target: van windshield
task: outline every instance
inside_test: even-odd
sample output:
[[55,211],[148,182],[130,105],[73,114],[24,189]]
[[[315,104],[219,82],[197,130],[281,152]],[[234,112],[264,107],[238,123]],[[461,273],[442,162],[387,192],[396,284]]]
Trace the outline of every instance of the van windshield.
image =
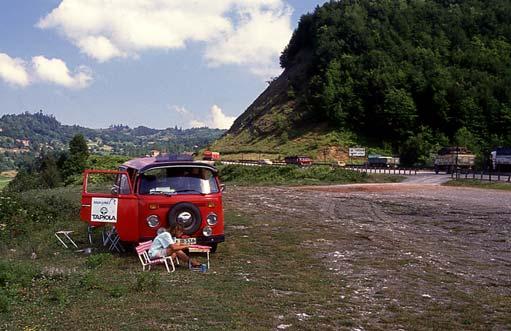
[[140,176],[139,194],[149,195],[152,194],[166,194],[170,195],[179,194],[207,194],[220,192],[219,191],[215,177],[211,170],[205,168],[195,167],[169,167],[165,168],[157,168],[148,170]]

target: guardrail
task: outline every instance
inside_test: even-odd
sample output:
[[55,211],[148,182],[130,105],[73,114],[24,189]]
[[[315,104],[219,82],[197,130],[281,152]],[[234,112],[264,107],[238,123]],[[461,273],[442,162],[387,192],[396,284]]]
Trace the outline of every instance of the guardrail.
[[463,170],[451,173],[451,178],[455,180],[462,179],[468,179],[493,182],[491,181],[506,182],[511,183],[511,173],[491,172],[483,171]]
[[[348,170],[369,173],[391,174],[398,175],[417,175],[418,168],[392,167],[387,168],[385,167],[375,167],[350,165],[342,166],[326,162],[313,162],[310,166],[327,166],[336,167]],[[294,164],[287,164],[284,162],[273,161],[272,164],[265,163],[261,161],[255,160],[223,160],[222,163],[225,164],[233,164],[249,166],[267,166],[278,167],[290,165],[299,166]]]
[[357,166],[345,166],[344,169],[369,173],[380,173],[384,174],[405,175],[417,175],[417,169],[415,168],[409,168],[401,167],[393,168],[379,167]]

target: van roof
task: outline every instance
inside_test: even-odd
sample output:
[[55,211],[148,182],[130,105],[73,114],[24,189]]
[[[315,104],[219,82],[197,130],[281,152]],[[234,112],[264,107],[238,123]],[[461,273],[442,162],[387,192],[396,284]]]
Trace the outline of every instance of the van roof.
[[204,162],[189,160],[171,160],[154,157],[145,157],[143,158],[138,158],[130,160],[122,164],[120,168],[131,168],[136,170],[139,172],[144,172],[148,170],[153,168],[170,167],[176,166],[181,167],[195,167],[206,168],[210,170],[216,175],[219,171],[213,166]]

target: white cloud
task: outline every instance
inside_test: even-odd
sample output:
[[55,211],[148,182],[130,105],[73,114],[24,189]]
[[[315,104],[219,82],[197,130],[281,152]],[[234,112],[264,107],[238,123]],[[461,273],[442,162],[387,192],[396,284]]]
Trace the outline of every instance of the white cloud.
[[208,63],[214,66],[231,64],[247,66],[254,73],[267,76],[279,72],[278,57],[291,36],[291,9],[284,0],[152,0],[63,0],[60,5],[38,22],[37,26],[43,29],[56,29],[78,47],[84,53],[101,62],[117,57],[135,56],[142,51],[154,49],[173,49],[184,48],[188,42],[204,42],[206,47],[205,58]]
[[190,111],[183,106],[174,105],[170,105],[172,106],[169,106],[169,109],[174,112],[179,113],[177,114],[187,115],[191,114]]
[[52,83],[69,88],[83,88],[89,86],[92,80],[89,68],[82,66],[78,67],[74,74],[71,74],[66,64],[63,60],[55,58],[49,59],[43,56],[37,56],[33,57],[30,65],[25,61],[18,58],[14,59],[5,53],[0,53],[0,78],[13,85],[24,87],[36,82],[47,82]]
[[225,115],[220,107],[214,104],[210,109],[210,113],[207,119],[206,118],[206,122],[195,119],[189,121],[190,127],[205,127],[223,129],[229,129],[232,125],[236,117],[233,117]]
[[71,75],[65,62],[60,59],[52,58],[54,59],[48,59],[43,56],[36,56],[32,58],[32,63],[35,76],[42,81],[53,83],[70,88],[83,88],[88,86],[91,82],[92,78],[86,67],[79,67],[75,74]]
[[190,123],[189,122],[191,128],[199,128],[208,126],[205,124],[207,123],[205,123],[201,121],[195,120],[191,120]]
[[211,128],[228,129],[231,127],[236,117],[234,117],[226,116],[223,112],[221,108],[214,104],[210,110],[211,118]]
[[16,58],[12,58],[8,55],[4,53],[0,53],[0,78],[10,84],[19,86],[24,87],[30,84],[30,80],[29,75],[26,69],[26,64],[22,59]]
[[100,62],[104,62],[108,60],[113,57],[125,57],[128,55],[122,52],[115,46],[110,42],[110,40],[102,36],[97,37],[91,36],[78,40],[78,44],[80,48],[84,53]]
[[280,8],[264,9],[260,7],[246,9],[238,12],[240,24],[237,29],[226,35],[217,42],[208,45],[205,56],[213,66],[228,63],[248,66],[254,74],[267,78],[280,72],[280,67],[276,60],[290,38],[290,21],[291,9],[284,7]]

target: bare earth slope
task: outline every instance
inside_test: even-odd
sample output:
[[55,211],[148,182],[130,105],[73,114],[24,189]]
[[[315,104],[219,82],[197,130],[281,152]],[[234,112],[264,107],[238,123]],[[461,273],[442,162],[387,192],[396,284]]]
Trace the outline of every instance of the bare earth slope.
[[325,269],[334,274],[341,292],[331,293],[332,298],[353,321],[357,329],[414,329],[421,328],[460,329],[510,329],[511,323],[511,192],[448,187],[420,183],[350,185],[319,187],[229,187],[226,196],[226,205],[254,217],[255,223],[276,224],[273,232],[276,237],[287,232],[282,223],[310,233],[310,238],[295,248],[307,250],[325,263]]

